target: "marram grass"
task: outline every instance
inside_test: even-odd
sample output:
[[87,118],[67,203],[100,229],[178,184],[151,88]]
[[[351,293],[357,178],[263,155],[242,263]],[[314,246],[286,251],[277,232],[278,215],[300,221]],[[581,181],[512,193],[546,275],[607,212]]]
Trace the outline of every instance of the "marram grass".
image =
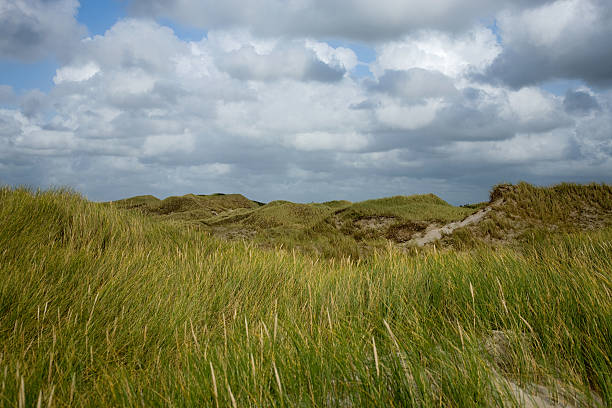
[[[389,249],[362,260],[338,259],[324,260],[280,249],[262,250],[245,243],[224,243],[200,231],[86,201],[70,191],[35,192],[24,189],[4,188],[0,190],[0,406],[209,406],[213,407],[312,406],[512,406],[521,404],[507,383],[526,389],[535,384],[547,387],[554,396],[573,389],[588,404],[612,405],[612,230],[536,239],[519,248],[438,253],[429,249],[409,256]],[[502,333],[509,340],[501,355],[486,351],[493,333]]]

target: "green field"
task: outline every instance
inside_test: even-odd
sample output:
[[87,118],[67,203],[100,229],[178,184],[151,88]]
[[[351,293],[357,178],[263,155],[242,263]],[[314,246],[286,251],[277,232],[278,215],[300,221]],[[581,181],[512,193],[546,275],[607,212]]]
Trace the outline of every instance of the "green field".
[[[544,188],[522,185],[494,190],[492,199],[505,198],[487,221],[446,238],[445,245],[406,249],[386,235],[391,229],[460,220],[476,209],[453,207],[433,195],[391,198],[357,203],[339,202],[316,204],[276,202],[263,205],[237,195],[189,196],[160,200],[148,195],[125,203],[93,203],[68,190],[40,192],[8,187],[0,189],[0,406],[209,406],[213,407],[312,406],[322,407],[395,406],[522,406],[531,401],[572,406],[612,406],[612,188],[604,185],[566,185]],[[375,232],[367,232],[371,225],[384,225]],[[238,240],[224,237],[234,231]]]

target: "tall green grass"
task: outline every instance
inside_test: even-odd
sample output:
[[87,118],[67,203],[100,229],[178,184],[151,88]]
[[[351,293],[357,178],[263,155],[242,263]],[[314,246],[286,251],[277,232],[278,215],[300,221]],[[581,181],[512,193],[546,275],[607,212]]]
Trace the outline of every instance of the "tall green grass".
[[[409,255],[389,249],[364,260],[338,259],[326,260],[280,249],[262,250],[245,243],[222,243],[202,231],[89,202],[68,191],[34,192],[23,189],[0,188],[0,406],[258,406],[510,406],[519,404],[507,384],[548,386],[553,393],[577,389],[591,403],[600,399],[608,407],[612,399],[612,230],[533,239],[518,249],[477,249],[469,253],[425,250]],[[501,355],[489,354],[486,346],[494,333],[504,333],[509,343]]]
[[576,227],[575,223],[584,224],[598,218],[609,218],[612,213],[612,185],[594,183],[586,185],[570,183],[563,183],[548,187],[539,187],[523,182],[516,185],[501,185],[496,187],[491,194],[492,201],[502,197],[503,201],[502,207],[505,211],[512,215],[521,217],[528,220],[535,220],[548,224],[554,224],[559,226]]

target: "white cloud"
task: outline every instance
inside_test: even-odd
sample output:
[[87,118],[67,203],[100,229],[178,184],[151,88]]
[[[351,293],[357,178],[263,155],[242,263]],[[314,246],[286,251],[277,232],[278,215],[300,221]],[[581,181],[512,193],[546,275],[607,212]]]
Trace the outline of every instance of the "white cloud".
[[424,104],[418,104],[403,106],[396,103],[390,100],[385,103],[376,110],[376,115],[382,125],[396,129],[413,130],[425,127],[430,124],[435,120],[437,112],[444,106],[443,100],[436,98],[427,99]]
[[185,133],[183,134],[179,134],[173,135],[163,134],[146,137],[143,144],[143,154],[145,157],[156,156],[162,156],[170,154],[184,154],[189,153],[195,148],[195,139],[193,135],[189,133]]
[[597,7],[589,0],[559,0],[533,9],[519,10],[508,10],[501,13],[498,18],[498,24],[504,39],[510,46],[526,42],[539,47],[546,47],[552,51],[558,50],[559,45],[570,46],[577,40],[591,35],[600,29],[597,26],[599,20]]
[[112,95],[139,94],[143,94],[152,91],[156,81],[156,78],[145,70],[139,67],[135,67],[135,68],[113,71],[106,75],[106,84],[108,87],[107,92]]
[[300,80],[314,80],[327,82],[340,80],[347,72],[352,70],[357,64],[357,57],[353,51],[342,47],[334,48],[325,43],[308,40],[260,40],[241,30],[219,32],[215,31],[209,32],[208,38],[197,45],[199,53],[215,58],[219,69],[238,79],[249,80],[269,81],[290,78]]
[[75,66],[66,66],[61,68],[57,70],[56,74],[53,79],[53,83],[57,84],[68,81],[77,82],[88,80],[101,70],[98,65],[92,62],[83,65]]
[[358,62],[358,59],[354,51],[348,48],[342,47],[333,48],[326,43],[308,40],[306,42],[306,47],[314,50],[318,59],[328,65],[340,67],[346,71],[350,71],[354,69]]
[[240,29],[233,29],[231,30],[213,30],[208,33],[206,42],[210,47],[210,48],[218,50],[224,53],[229,53],[233,51],[237,51],[246,46],[249,46],[253,48],[258,55],[267,55],[271,53],[278,44],[278,40],[269,38],[265,39],[255,37],[250,34],[248,30]]
[[378,56],[371,69],[376,75],[381,76],[385,70],[406,70],[414,68],[421,68],[427,70],[438,71],[448,76],[459,77],[473,71],[482,71],[494,60],[501,51],[501,47],[498,43],[494,33],[483,27],[477,27],[457,37],[447,33],[427,30],[421,31],[406,37],[399,41],[395,41],[383,44],[378,47]]
[[38,129],[27,130],[20,135],[14,138],[14,145],[17,150],[24,151],[35,151],[34,154],[64,154],[71,151],[75,146],[75,138],[73,132],[63,131],[51,131],[38,128]]
[[559,104],[555,99],[553,95],[546,95],[543,91],[538,88],[531,87],[527,87],[515,92],[508,92],[508,98],[509,104],[507,110],[503,113],[509,116],[506,118],[511,120],[515,118],[522,123],[527,123],[533,121],[539,121],[547,119],[559,111]]
[[490,163],[503,164],[511,163],[524,164],[529,164],[535,161],[559,161],[566,160],[571,137],[571,133],[567,132],[548,132],[537,134],[518,134],[511,139],[501,141],[483,142],[457,142],[446,148],[450,151],[458,158],[465,160],[473,160],[473,157],[478,157],[482,160]]
[[[343,46],[333,47],[315,36],[260,38],[244,28],[212,30],[199,41],[182,41],[172,30],[150,20],[122,19],[103,35],[81,40],[73,56],[56,70],[54,88],[49,92],[33,91],[19,95],[20,109],[0,109],[0,177],[3,182],[43,185],[68,184],[84,190],[92,198],[107,199],[145,193],[166,194],[240,191],[262,201],[277,198],[317,200],[445,190],[443,186],[455,185],[457,190],[475,188],[485,194],[491,184],[516,177],[541,181],[558,169],[557,179],[575,179],[596,174],[603,180],[611,162],[612,96],[586,87],[580,89],[597,108],[582,112],[567,110],[563,98],[534,87],[513,90],[494,84],[476,82],[473,74],[485,71],[502,50],[491,30],[478,25],[463,33],[443,33],[438,30],[416,30],[398,40],[378,44],[373,78],[359,78],[354,71],[358,62],[355,52]],[[582,170],[573,173],[565,162]],[[534,166],[538,159],[548,164]]]
[[298,133],[289,137],[289,144],[301,151],[333,150],[334,151],[356,151],[365,148],[369,143],[367,136],[355,133],[331,133],[319,131],[315,132]]

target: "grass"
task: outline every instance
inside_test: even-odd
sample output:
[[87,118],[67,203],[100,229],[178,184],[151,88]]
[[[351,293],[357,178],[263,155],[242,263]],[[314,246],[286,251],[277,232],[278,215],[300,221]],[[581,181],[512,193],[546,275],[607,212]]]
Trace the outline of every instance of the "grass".
[[[585,185],[563,183],[548,187],[537,187],[523,182],[516,185],[502,184],[494,187],[491,193],[491,201],[496,203],[488,217],[481,223],[456,230],[452,235],[444,239],[444,244],[459,249],[468,249],[483,243],[508,245],[509,244],[529,242],[535,234],[541,236],[563,232],[568,233],[589,230],[595,230],[612,226],[612,186],[596,183]],[[475,206],[482,208],[482,203]]]
[[512,216],[519,217],[532,222],[554,225],[566,229],[575,229],[579,227],[585,227],[597,220],[601,222],[609,221],[610,214],[612,214],[612,186],[604,184],[597,184],[581,185],[570,183],[564,183],[546,188],[538,187],[523,182],[513,186],[501,185],[494,189],[492,193],[493,200],[498,194],[504,198],[503,210]]
[[[0,406],[319,406],[519,406],[511,384],[530,390],[530,384],[542,384],[560,395],[573,388],[588,401],[612,405],[612,229],[533,237],[519,247],[491,249],[482,245],[468,252],[436,252],[433,248],[402,253],[390,247],[365,259],[323,258],[276,248],[263,250],[248,242],[224,242],[197,228],[169,219],[164,220],[106,205],[88,202],[70,191],[37,192],[3,187],[0,191]],[[487,351],[495,333],[504,333],[503,354]]]
[[396,218],[399,221],[430,221],[449,222],[459,220],[473,213],[473,209],[452,206],[438,197],[432,194],[425,195],[399,196],[365,201],[355,204],[347,210],[354,218],[371,217],[376,216]]
[[407,241],[414,232],[422,230],[430,222],[443,223],[462,219],[476,210],[469,208],[454,207],[432,194],[427,195],[399,196],[353,203],[346,201],[331,201],[322,203],[299,204],[286,201],[274,201],[263,206],[247,208],[233,209],[199,221],[212,233],[227,238],[248,239],[264,247],[282,246],[288,249],[294,249],[327,258],[349,256],[354,258],[367,257],[375,250],[385,248],[390,240],[397,242]]
[[388,245],[388,241],[401,242],[408,241],[414,232],[424,229],[431,222],[440,224],[461,219],[474,212],[475,208],[454,207],[432,194],[407,196],[398,196],[355,203],[342,200],[304,204],[281,201],[275,201],[265,204],[252,201],[240,195],[211,195],[205,196],[189,194],[181,197],[169,197],[163,200],[150,196],[140,196],[114,202],[117,208],[135,210],[164,219],[176,220],[208,231],[225,239],[242,240],[246,239],[262,247],[269,248],[281,246],[287,249],[294,249],[327,258],[342,257],[363,258],[371,255],[373,251],[383,249]]
[[182,196],[173,196],[160,200],[152,195],[138,196],[112,202],[112,204],[120,208],[133,210],[136,209],[146,214],[151,214],[161,216],[162,218],[186,221],[199,221],[208,219],[216,216],[221,213],[228,212],[238,209],[251,209],[259,207],[262,203],[252,201],[239,194],[218,194],[202,195],[189,194]]

